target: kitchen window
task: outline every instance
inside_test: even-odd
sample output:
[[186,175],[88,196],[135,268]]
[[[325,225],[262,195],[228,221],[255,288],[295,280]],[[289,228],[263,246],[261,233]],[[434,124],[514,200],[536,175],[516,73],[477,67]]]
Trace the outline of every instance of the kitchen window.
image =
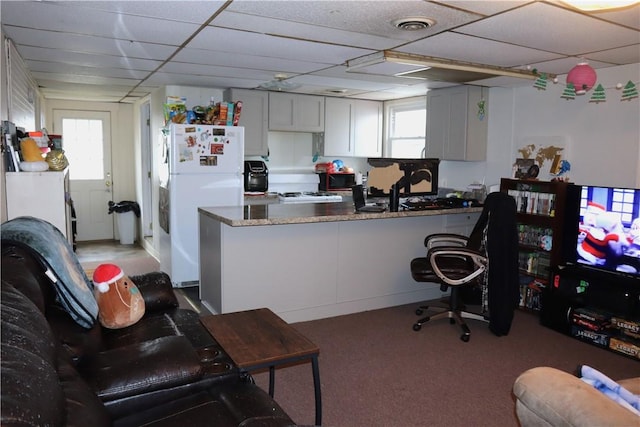
[[386,118],[386,130],[385,149],[386,157],[393,158],[420,158],[424,156],[424,152],[426,136],[426,97],[416,97],[399,100],[385,102]]

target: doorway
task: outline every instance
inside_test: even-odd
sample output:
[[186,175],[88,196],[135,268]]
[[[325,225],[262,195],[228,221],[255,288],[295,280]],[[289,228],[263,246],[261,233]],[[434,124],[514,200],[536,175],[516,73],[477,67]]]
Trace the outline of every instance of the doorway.
[[111,124],[109,112],[97,111],[57,110],[53,109],[53,116],[56,133],[62,134],[65,154],[69,161],[70,194],[76,214],[77,236],[77,241],[114,240],[114,216],[108,214],[108,202],[113,200],[111,166]]
[[142,200],[142,204],[141,221],[143,233],[143,238],[148,238],[152,237],[153,212],[152,206],[153,204],[152,193],[152,147],[150,127],[150,103],[146,102],[140,106],[141,146],[141,164]]

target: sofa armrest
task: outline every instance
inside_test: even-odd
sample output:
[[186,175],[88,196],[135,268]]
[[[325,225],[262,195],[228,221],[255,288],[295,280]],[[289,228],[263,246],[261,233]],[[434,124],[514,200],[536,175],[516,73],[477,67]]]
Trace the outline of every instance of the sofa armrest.
[[516,413],[522,427],[533,426],[574,426],[578,427],[591,426],[606,427],[638,425],[638,417],[630,411],[612,400],[596,389],[575,376],[557,369],[549,367],[536,367],[526,371],[517,378],[512,389],[516,398]]
[[181,336],[168,336],[140,343],[136,343],[98,353],[82,367],[83,375],[96,394],[105,402],[115,399],[137,395],[194,382],[202,378],[203,370],[199,356],[185,337]]
[[170,277],[165,272],[153,272],[140,275],[128,276],[131,280],[141,292],[145,302],[145,312],[150,312],[171,309],[179,306],[178,300],[173,290],[173,286]]

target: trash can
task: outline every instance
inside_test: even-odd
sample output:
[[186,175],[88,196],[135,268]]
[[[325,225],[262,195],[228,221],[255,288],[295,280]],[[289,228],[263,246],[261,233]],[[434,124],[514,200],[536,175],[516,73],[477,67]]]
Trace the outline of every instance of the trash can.
[[110,214],[116,211],[117,215],[116,220],[121,244],[133,244],[135,241],[135,217],[140,217],[140,211],[139,204],[134,201],[123,201],[116,203],[109,201],[108,203],[109,209],[108,213]]

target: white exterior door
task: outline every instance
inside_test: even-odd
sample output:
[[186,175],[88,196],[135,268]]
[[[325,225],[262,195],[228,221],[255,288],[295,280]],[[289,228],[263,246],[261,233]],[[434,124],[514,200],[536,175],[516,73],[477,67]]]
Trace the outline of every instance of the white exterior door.
[[63,135],[63,148],[69,161],[70,194],[75,208],[77,229],[77,241],[110,240],[114,238],[114,214],[108,214],[108,203],[112,199],[110,112],[102,111],[54,110],[54,133]]

